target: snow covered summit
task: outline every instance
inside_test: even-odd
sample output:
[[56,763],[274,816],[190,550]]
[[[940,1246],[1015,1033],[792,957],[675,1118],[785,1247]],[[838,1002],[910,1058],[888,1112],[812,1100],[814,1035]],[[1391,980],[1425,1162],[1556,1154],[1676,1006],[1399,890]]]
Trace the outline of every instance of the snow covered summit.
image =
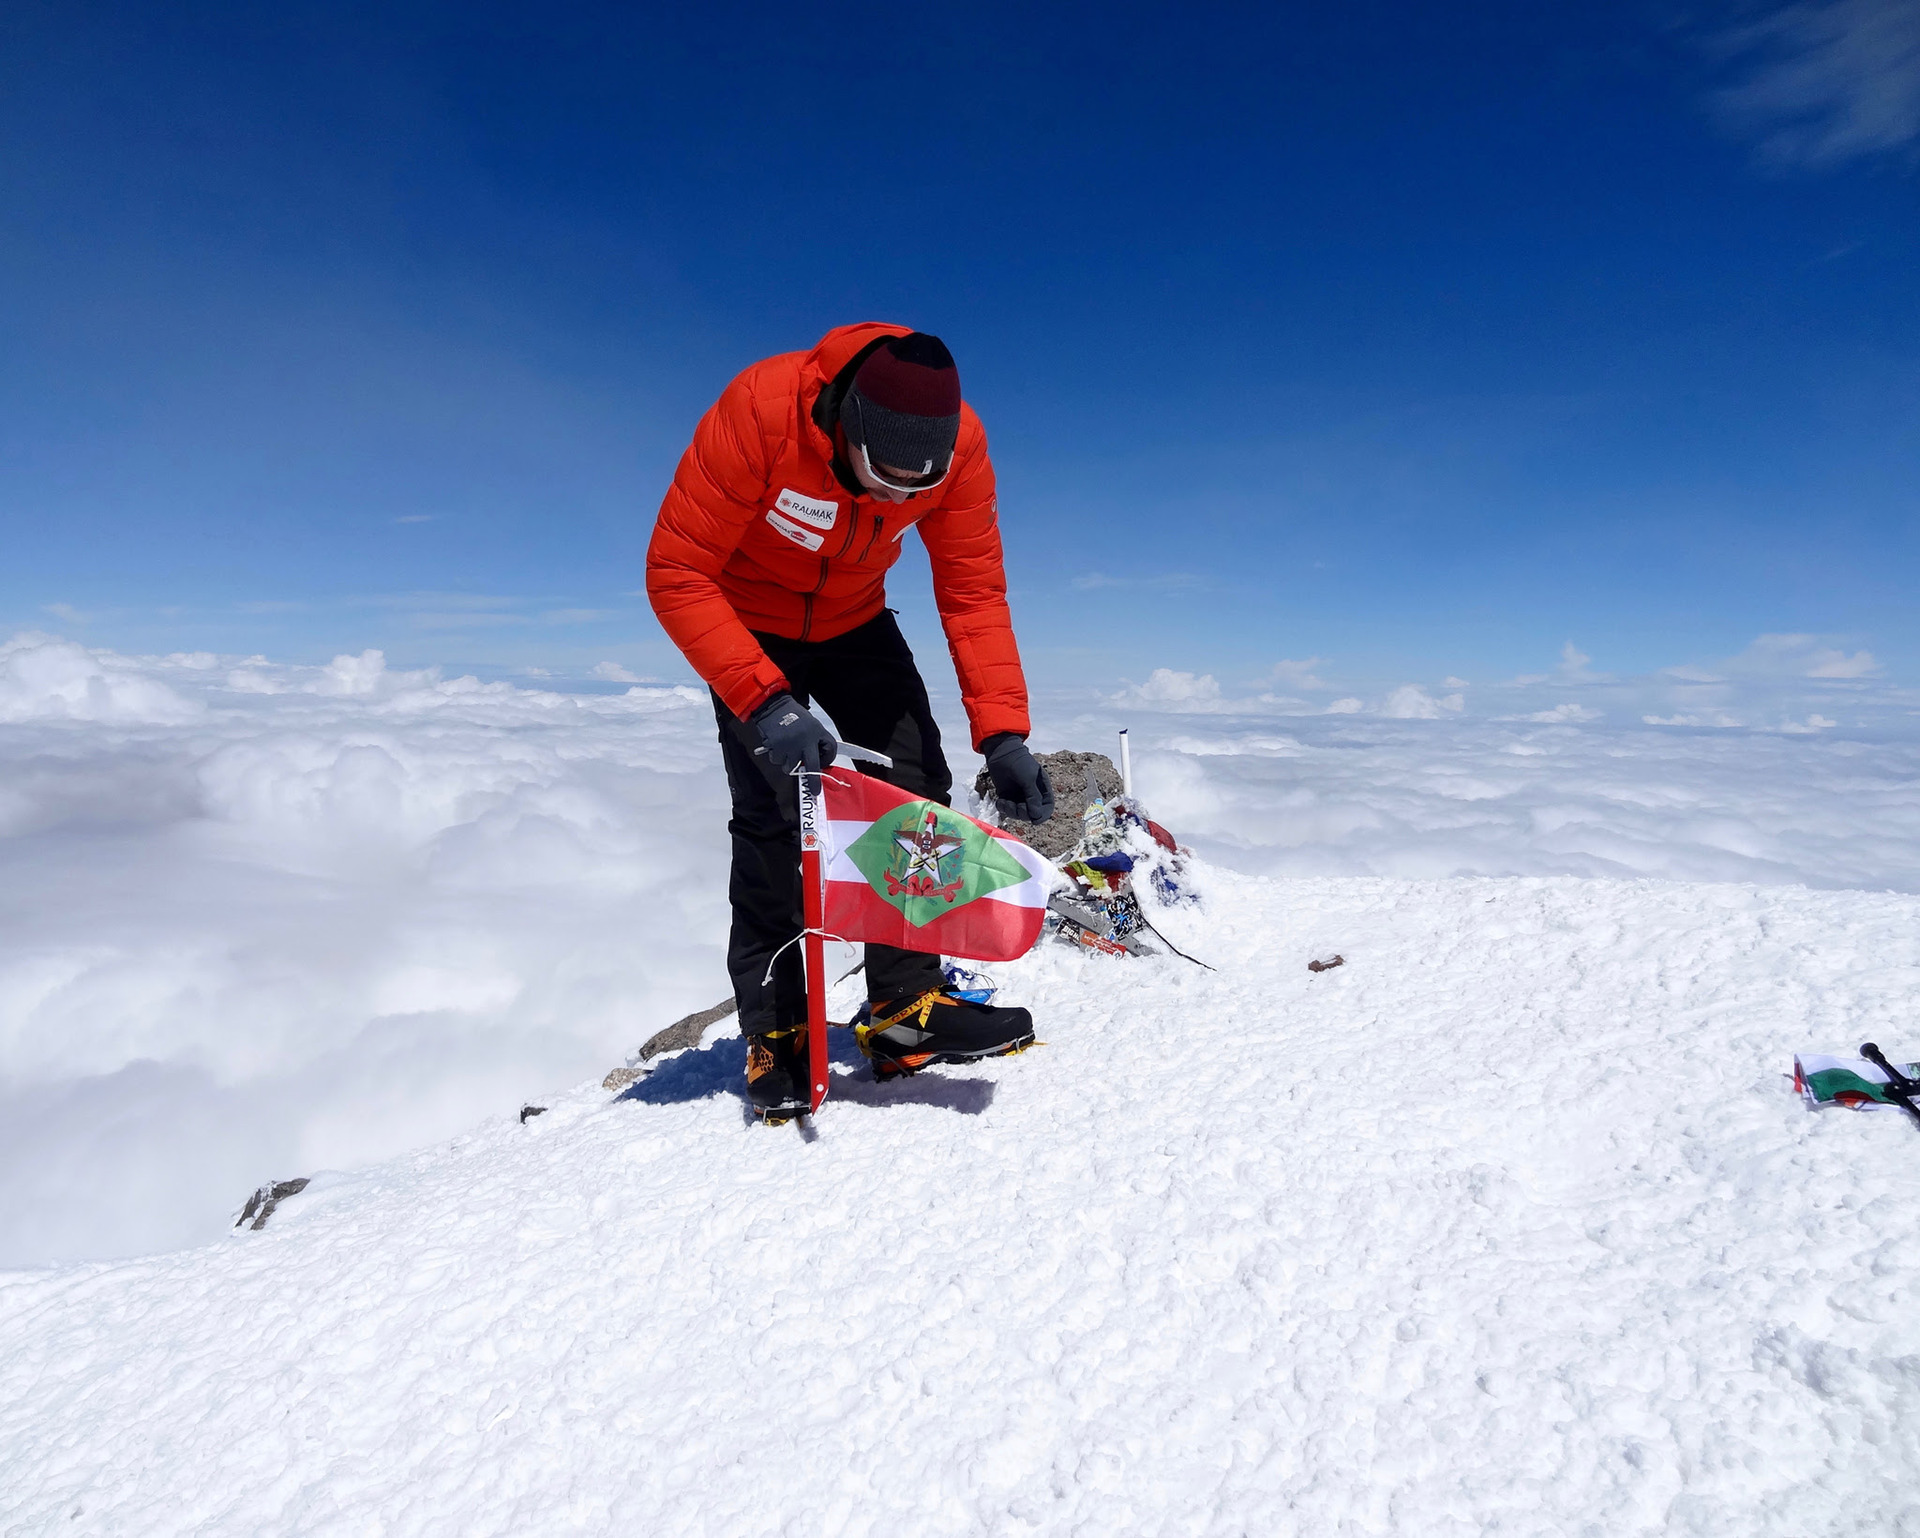
[[[1172,937],[1221,969],[1087,957],[1050,946],[996,974],[1040,1018],[1045,1045],[1023,1057],[876,1086],[845,1041],[816,1139],[744,1124],[739,1041],[722,1026],[618,1097],[584,1084],[524,1124],[506,1115],[428,1151],[313,1181],[260,1231],[168,1256],[10,1276],[0,1283],[0,1533],[1391,1534],[1815,1534],[1920,1528],[1920,1367],[1911,1326],[1920,1253],[1920,1160],[1904,1118],[1807,1113],[1784,1080],[1798,1047],[1916,1046],[1907,1006],[1920,968],[1920,898],[1887,894],[1554,879],[1264,879],[1208,871],[1209,906]],[[1338,950],[1348,964],[1314,975],[1305,962]]]

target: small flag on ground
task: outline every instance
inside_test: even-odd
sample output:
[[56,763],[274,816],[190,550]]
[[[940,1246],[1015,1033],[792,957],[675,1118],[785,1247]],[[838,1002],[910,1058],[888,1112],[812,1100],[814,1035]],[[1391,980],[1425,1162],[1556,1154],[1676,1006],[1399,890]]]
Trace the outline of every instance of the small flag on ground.
[[[1880,1067],[1862,1058],[1812,1054],[1795,1054],[1795,1086],[1811,1107],[1839,1104],[1855,1109],[1896,1108],[1896,1103],[1887,1096],[1888,1076]],[[1920,1077],[1920,1064],[1898,1065],[1908,1078]]]
[[821,776],[822,821],[825,826],[825,931],[833,936],[970,959],[1006,962],[1024,955],[1039,938],[1053,877],[1046,857],[1009,836],[948,808],[853,771],[831,769]]

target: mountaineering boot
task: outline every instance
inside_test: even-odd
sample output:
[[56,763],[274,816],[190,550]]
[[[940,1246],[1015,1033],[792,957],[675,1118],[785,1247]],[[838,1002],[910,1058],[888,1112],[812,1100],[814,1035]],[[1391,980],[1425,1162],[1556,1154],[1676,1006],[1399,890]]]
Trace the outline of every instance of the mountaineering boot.
[[962,998],[945,987],[900,999],[869,1003],[869,1021],[855,1028],[858,1045],[874,1064],[875,1078],[882,1081],[901,1074],[910,1074],[936,1063],[958,1063],[1018,1052],[1034,1043],[1032,1015],[1024,1008],[1003,1008]]
[[804,1030],[786,1029],[747,1037],[747,1097],[754,1114],[774,1125],[808,1112],[811,1103],[806,1087]]

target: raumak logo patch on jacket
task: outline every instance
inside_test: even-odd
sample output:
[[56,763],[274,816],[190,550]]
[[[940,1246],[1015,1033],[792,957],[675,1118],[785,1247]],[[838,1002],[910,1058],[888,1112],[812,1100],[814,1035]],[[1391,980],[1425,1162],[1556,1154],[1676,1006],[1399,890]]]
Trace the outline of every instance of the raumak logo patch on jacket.
[[830,530],[836,522],[839,506],[837,502],[806,497],[789,488],[783,488],[775,504],[780,511],[799,522],[821,530]]
[[818,551],[824,543],[824,536],[809,529],[798,526],[770,509],[765,515],[766,522],[779,534],[790,541],[810,551]]

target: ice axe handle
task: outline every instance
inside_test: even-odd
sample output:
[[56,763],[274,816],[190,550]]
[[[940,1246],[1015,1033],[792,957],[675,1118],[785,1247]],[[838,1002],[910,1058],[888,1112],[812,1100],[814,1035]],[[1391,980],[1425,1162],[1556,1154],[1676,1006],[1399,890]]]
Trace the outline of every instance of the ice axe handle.
[[1916,1122],[1920,1124],[1920,1105],[1916,1105],[1914,1097],[1920,1093],[1920,1083],[1910,1079],[1887,1059],[1875,1043],[1867,1042],[1860,1046],[1861,1055],[1887,1073],[1889,1081],[1887,1087],[1888,1097],[1903,1108]]

